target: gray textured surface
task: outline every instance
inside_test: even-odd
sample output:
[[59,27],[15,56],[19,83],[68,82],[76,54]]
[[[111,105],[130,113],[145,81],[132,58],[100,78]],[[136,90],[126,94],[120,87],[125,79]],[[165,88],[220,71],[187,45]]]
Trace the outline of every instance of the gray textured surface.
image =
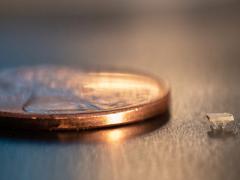
[[[239,14],[230,11],[226,13],[211,11],[155,18],[145,17],[122,20],[117,19],[109,23],[81,23],[77,21],[65,22],[54,21],[47,23],[26,22],[10,23],[3,22],[0,34],[1,40],[0,45],[1,67],[46,63],[70,64],[82,66],[110,66],[114,68],[133,69],[138,70],[168,78],[172,85],[172,104],[170,120],[163,125],[156,125],[153,121],[149,121],[146,126],[153,124],[154,128],[148,128],[147,132],[128,131],[130,139],[116,140],[122,136],[127,136],[125,131],[107,130],[102,137],[101,142],[93,142],[94,137],[101,137],[101,132],[93,132],[94,136],[84,135],[86,141],[76,135],[69,143],[66,138],[64,142],[58,138],[48,141],[48,136],[44,140],[37,138],[31,138],[31,134],[23,137],[1,133],[0,140],[0,180],[24,179],[33,179],[37,180],[44,179],[92,179],[104,180],[111,179],[165,179],[200,180],[204,179],[214,180],[239,179],[240,161],[240,138],[238,134],[217,136],[210,133],[207,121],[204,117],[207,112],[226,112],[233,113],[238,122],[240,117],[239,109],[240,105],[239,67],[240,49],[240,33]],[[131,134],[137,134],[133,138]]]

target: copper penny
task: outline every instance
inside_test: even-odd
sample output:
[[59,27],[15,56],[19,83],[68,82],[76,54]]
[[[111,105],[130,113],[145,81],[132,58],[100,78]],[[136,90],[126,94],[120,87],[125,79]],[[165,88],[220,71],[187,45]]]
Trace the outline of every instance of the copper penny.
[[73,68],[49,66],[38,66],[34,67],[28,67],[4,70],[0,72],[0,125],[8,125],[15,127],[49,130],[69,130],[86,129],[111,126],[130,123],[143,120],[162,113],[168,109],[169,99],[169,86],[165,81],[148,76],[139,74],[117,72],[85,71]]

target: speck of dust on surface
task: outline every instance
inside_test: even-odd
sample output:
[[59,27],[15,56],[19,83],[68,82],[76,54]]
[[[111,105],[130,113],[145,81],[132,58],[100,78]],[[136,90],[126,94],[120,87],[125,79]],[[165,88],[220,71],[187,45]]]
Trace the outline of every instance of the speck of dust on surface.
[[234,125],[235,122],[234,117],[232,114],[228,113],[208,113],[206,116],[209,122],[210,126],[210,131],[208,131],[208,133],[209,137],[214,138],[223,138],[234,137],[237,133],[236,134],[236,129]]

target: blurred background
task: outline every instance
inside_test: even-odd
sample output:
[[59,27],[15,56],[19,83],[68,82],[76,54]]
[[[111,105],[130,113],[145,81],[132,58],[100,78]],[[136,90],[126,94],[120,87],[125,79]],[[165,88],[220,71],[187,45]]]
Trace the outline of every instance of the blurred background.
[[234,0],[166,0],[156,1],[152,0],[148,1],[142,0],[123,1],[115,0],[103,0],[99,1],[93,0],[53,0],[49,1],[45,0],[38,1],[26,0],[1,0],[0,5],[0,68],[37,64],[61,64],[85,66],[122,68],[133,69],[164,74],[168,75],[170,71],[176,71],[175,67],[191,71],[202,66],[206,67],[201,63],[205,57],[214,67],[220,61],[229,65],[239,55],[240,36],[239,37],[240,23],[239,17],[240,11],[240,1]]

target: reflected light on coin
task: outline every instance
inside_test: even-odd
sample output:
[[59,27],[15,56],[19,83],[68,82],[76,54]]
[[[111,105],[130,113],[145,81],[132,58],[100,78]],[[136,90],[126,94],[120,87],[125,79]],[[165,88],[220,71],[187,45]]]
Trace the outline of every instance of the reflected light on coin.
[[110,114],[106,116],[106,124],[118,124],[124,122],[124,120],[125,114],[123,113],[116,113],[114,114]]

